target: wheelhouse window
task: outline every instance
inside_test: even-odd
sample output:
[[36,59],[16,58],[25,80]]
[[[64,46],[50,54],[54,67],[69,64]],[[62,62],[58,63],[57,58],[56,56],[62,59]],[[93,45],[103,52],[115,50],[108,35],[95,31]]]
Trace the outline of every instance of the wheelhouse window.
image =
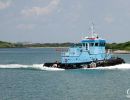
[[86,47],[88,47],[88,44],[86,42]]
[[103,43],[103,47],[104,46],[107,44]]
[[85,47],[87,45],[84,43],[82,43],[82,46]]
[[86,50],[88,50],[88,44],[86,42]]
[[98,45],[101,46],[105,46],[105,44],[106,43],[102,42]]
[[94,43],[90,43],[89,46],[94,46]]
[[95,46],[99,46],[99,43],[95,43]]

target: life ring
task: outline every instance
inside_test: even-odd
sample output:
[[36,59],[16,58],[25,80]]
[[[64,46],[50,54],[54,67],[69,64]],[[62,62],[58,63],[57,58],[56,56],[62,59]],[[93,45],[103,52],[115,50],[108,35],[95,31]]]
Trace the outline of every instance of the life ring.
[[96,64],[97,63],[94,62],[90,63],[90,68],[96,68]]
[[51,67],[57,68],[58,65],[57,64],[53,64],[53,66]]

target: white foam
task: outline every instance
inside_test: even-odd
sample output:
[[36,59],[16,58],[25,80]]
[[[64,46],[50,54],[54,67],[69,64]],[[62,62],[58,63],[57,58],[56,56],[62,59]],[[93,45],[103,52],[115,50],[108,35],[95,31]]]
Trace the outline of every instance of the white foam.
[[105,69],[103,70],[107,69],[105,70],[110,69],[110,70],[117,69],[130,69],[130,64],[126,64],[128,63],[124,64],[121,64],[113,66],[103,67],[91,68],[83,68],[86,69]]
[[[23,68],[27,69],[25,68],[30,69],[36,69],[40,70],[53,71],[62,71],[66,69],[56,68],[43,66],[43,64],[34,64],[30,65],[16,64],[2,64],[4,65],[0,65],[0,68],[12,68],[10,69],[15,68]],[[107,70],[120,69],[130,69],[130,64],[129,64],[125,63],[127,64],[123,64],[112,66],[104,67],[90,68],[82,68],[84,69],[88,69],[86,70],[90,69],[88,70],[94,69],[98,69]]]
[[43,64],[34,64],[30,65],[16,64],[2,64],[1,66],[0,64],[0,68],[5,68],[9,69],[12,68],[10,69],[15,68],[13,69],[18,68],[25,68],[30,69],[28,68],[33,69],[45,70],[50,71],[61,71],[65,69],[56,68],[48,67],[43,66]]
[[62,71],[66,69],[63,69],[59,68],[47,67],[45,66],[41,69],[45,70],[54,71]]

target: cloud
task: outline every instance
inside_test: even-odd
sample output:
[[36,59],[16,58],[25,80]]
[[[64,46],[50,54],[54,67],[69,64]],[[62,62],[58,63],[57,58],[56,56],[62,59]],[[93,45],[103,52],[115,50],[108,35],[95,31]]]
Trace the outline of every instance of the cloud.
[[24,8],[21,12],[22,15],[27,16],[34,16],[47,15],[54,11],[56,9],[59,4],[60,0],[51,0],[49,4],[45,7],[40,7],[36,6],[31,8],[25,9]]
[[0,10],[8,8],[11,4],[11,2],[9,1],[5,1],[7,2],[0,1]]
[[111,16],[107,16],[103,19],[108,23],[109,23],[109,24],[114,22],[114,18]]
[[26,30],[30,30],[34,28],[35,26],[35,24],[19,24],[15,27],[18,29]]

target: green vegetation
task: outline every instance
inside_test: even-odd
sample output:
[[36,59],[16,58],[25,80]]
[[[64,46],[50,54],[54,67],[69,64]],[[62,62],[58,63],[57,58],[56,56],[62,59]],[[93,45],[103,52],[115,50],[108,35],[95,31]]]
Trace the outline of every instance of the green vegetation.
[[75,43],[71,43],[67,42],[69,43],[47,43],[41,44],[41,43],[27,44],[23,46],[27,47],[69,47],[73,45]]
[[106,49],[121,50],[126,50],[130,51],[130,41],[123,43],[115,43],[109,44],[111,43],[107,44],[106,45]]
[[14,45],[12,43],[0,41],[0,48],[7,48],[14,47]]
[[21,48],[34,47],[68,47],[73,45],[75,43],[42,43],[44,44],[40,43],[33,43],[29,44],[19,43],[12,43],[1,41],[0,42],[0,48]]
[[19,43],[12,43],[1,41],[0,42],[0,48],[20,48],[24,47],[24,45]]
[[[68,43],[70,42],[66,43],[33,43],[29,44],[17,43],[12,43],[0,41],[0,48],[18,48],[33,47],[68,47],[74,45],[74,43]],[[106,44],[106,49],[121,50],[129,50],[130,52],[130,41],[123,43],[110,43]]]

